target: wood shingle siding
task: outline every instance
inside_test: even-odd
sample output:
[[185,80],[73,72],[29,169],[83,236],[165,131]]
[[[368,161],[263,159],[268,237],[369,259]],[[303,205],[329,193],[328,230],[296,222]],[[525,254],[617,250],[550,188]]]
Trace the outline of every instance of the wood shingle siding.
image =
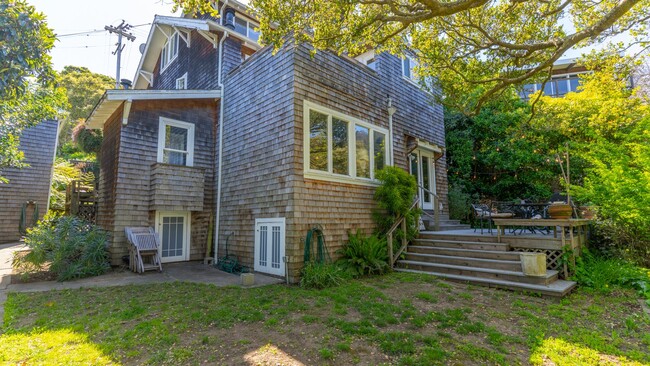
[[[47,211],[51,181],[53,162],[57,141],[58,121],[44,121],[31,128],[24,130],[20,138],[20,150],[24,152],[24,160],[29,166],[22,169],[10,168],[3,169],[0,174],[9,180],[9,183],[0,183],[0,243],[14,242],[20,239],[19,225],[22,206],[28,201],[34,201],[38,206],[40,220]],[[35,205],[26,205],[26,224],[31,225]]]
[[[401,77],[401,60],[388,54],[377,55],[378,69],[374,71],[355,61],[324,51],[311,56],[308,46],[287,45],[274,56],[269,48],[261,50],[226,76],[225,88],[223,182],[220,240],[220,255],[225,255],[225,240],[228,235],[228,253],[236,255],[242,263],[253,267],[254,233],[254,219],[280,217],[286,218],[286,253],[290,280],[297,280],[302,264],[305,234],[316,225],[322,226],[331,256],[344,244],[350,231],[361,230],[369,234],[376,228],[371,213],[376,206],[373,198],[375,186],[343,183],[305,178],[303,172],[304,141],[303,120],[304,103],[307,101],[388,130],[387,96],[391,96],[397,111],[393,118],[395,164],[407,170],[406,139],[408,135],[444,147],[443,107],[433,104],[432,97]],[[447,190],[445,161],[443,157],[436,163],[437,192],[446,208]]]
[[[216,102],[208,100],[153,100],[151,101],[133,101],[127,125],[121,126],[121,109],[105,124],[104,131],[105,135],[114,136],[117,142],[105,141],[108,150],[116,146],[118,151],[111,156],[102,155],[102,174],[111,174],[111,166],[116,166],[113,177],[103,177],[100,183],[107,194],[100,199],[99,214],[101,225],[112,233],[111,250],[112,264],[121,264],[121,257],[127,254],[127,249],[124,228],[128,226],[155,226],[155,210],[163,207],[167,210],[181,208],[185,211],[192,211],[191,220],[190,259],[194,260],[203,259],[208,229],[208,219],[214,206],[214,127],[217,119]],[[159,117],[168,118],[194,124],[196,129],[194,145],[194,167],[173,166],[157,163]],[[152,203],[151,190],[162,193],[159,202],[157,193]],[[175,190],[173,186],[174,181],[181,185]],[[166,183],[158,184],[158,179],[166,179]],[[110,184],[114,184],[114,188],[111,194]],[[157,186],[152,187],[152,180]],[[189,178],[189,183],[183,177]]]

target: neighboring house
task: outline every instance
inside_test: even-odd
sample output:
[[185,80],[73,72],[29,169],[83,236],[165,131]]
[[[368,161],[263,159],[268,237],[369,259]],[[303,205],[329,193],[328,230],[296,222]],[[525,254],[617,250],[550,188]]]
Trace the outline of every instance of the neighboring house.
[[555,62],[553,66],[551,79],[544,84],[540,83],[530,84],[525,84],[519,92],[519,96],[524,100],[528,100],[530,95],[542,89],[544,95],[556,97],[561,97],[570,92],[577,92],[580,84],[579,75],[590,72],[583,66],[578,64],[575,58],[570,59],[562,59]]
[[[370,52],[355,59],[324,51],[312,55],[309,46],[289,43],[275,53],[272,47],[259,46],[255,20],[247,15],[245,6],[228,0],[221,19],[196,19],[155,16],[132,90],[108,90],[85,123],[91,128],[104,130],[100,164],[98,224],[111,233],[111,262],[118,265],[128,250],[123,228],[130,226],[154,226],[161,235],[163,262],[204,259],[210,229],[216,231],[217,256],[236,255],[240,262],[260,272],[297,279],[302,266],[305,235],[310,228],[321,225],[331,254],[347,240],[347,232],[361,229],[368,233],[375,227],[371,214],[374,208],[375,171],[392,164],[411,171],[425,188],[437,192],[445,211],[447,206],[447,183],[444,144],[443,109],[411,79],[413,68],[395,56]],[[420,192],[424,209],[433,210],[431,195]],[[389,99],[396,112],[389,116]]]
[[57,145],[59,126],[58,121],[44,121],[33,127],[23,131],[20,138],[20,149],[24,154],[24,160],[29,166],[21,169],[13,168],[2,169],[0,175],[8,179],[10,183],[0,183],[0,243],[5,243],[18,241],[22,234],[19,229],[30,227],[34,224],[34,218],[42,219],[48,209],[53,165]]

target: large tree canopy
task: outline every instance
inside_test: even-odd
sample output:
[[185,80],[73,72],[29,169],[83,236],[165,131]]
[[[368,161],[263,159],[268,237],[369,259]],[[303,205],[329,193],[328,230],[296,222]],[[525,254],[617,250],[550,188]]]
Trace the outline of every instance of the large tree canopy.
[[[442,90],[447,104],[466,110],[475,109],[513,85],[521,84],[532,78],[547,76],[553,63],[573,46],[583,46],[628,31],[638,35],[646,31],[645,24],[650,15],[650,0],[554,0],[538,1],[516,0],[316,0],[251,0],[251,5],[260,18],[260,27],[265,41],[277,45],[281,44],[286,35],[293,34],[297,41],[311,43],[318,49],[330,49],[354,55],[373,48],[398,54],[413,53],[420,59],[419,75],[423,77],[431,77]],[[174,0],[189,12],[200,10],[206,0]]]

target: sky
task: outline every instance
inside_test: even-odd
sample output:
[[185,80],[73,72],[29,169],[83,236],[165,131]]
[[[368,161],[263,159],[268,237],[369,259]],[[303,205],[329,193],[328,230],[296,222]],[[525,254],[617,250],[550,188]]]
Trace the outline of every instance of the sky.
[[172,0],[27,0],[38,12],[45,13],[48,25],[57,35],[58,39],[51,54],[55,69],[60,71],[66,65],[84,66],[94,72],[104,74],[112,77],[116,76],[116,56],[111,53],[116,49],[117,35],[104,31],[104,26],[109,25],[117,26],[124,20],[135,27],[130,30],[136,38],[134,42],[124,40],[126,45],[122,53],[121,78],[133,80],[140,58],[139,45],[145,43],[155,15],[172,15]]

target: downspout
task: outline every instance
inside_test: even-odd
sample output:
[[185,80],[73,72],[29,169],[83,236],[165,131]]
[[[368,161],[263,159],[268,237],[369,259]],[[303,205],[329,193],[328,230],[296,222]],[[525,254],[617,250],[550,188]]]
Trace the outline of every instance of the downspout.
[[396,108],[392,106],[392,100],[390,96],[388,96],[388,108],[387,108],[389,119],[388,118],[389,126],[389,141],[390,143],[388,144],[389,148],[390,166],[394,166],[394,156],[393,149],[394,151],[393,143],[394,145],[393,136],[393,115],[396,111]]
[[[226,31],[219,43],[218,54],[219,59],[218,62],[218,85],[221,90],[220,112],[219,117],[219,138],[218,159],[217,196],[215,220],[215,263],[218,258],[220,221],[221,195],[222,175],[223,138],[224,110],[225,93],[222,74],[223,54],[223,44],[225,40],[230,34]],[[222,11],[228,1],[226,0],[222,9]]]

